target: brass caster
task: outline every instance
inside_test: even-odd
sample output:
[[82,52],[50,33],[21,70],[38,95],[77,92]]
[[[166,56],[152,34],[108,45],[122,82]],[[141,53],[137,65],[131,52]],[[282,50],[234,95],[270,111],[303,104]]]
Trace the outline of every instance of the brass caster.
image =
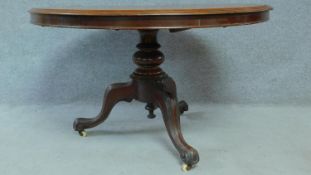
[[182,171],[185,172],[189,171],[189,170],[193,167],[187,164],[183,164],[182,167]]
[[87,136],[87,132],[84,130],[82,131],[78,131],[80,136],[82,137],[86,137]]

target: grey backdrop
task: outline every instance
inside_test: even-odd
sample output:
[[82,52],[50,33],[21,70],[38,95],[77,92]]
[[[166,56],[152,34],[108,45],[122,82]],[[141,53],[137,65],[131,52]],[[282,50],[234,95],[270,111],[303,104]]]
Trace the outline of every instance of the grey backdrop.
[[[202,0],[190,2],[194,4],[267,3],[274,7],[270,22],[249,26],[224,28],[198,29],[172,34],[161,30],[159,40],[162,45],[162,50],[166,55],[166,61],[163,67],[177,82],[180,99],[185,99],[192,102],[221,103],[247,103],[258,104],[263,103],[286,104],[311,104],[311,50],[311,11],[311,0],[292,1],[278,0],[261,1],[257,0]],[[137,31],[76,30],[72,29],[43,28],[29,24],[28,10],[33,7],[50,7],[77,6],[81,7],[120,6],[132,5],[143,6],[155,6],[159,4],[169,4],[169,0],[133,0],[129,1],[87,0],[63,1],[41,0],[1,0],[0,47],[0,104],[56,104],[80,101],[95,103],[101,102],[105,87],[112,82],[127,81],[129,75],[135,67],[132,63],[131,56],[136,49],[135,45],[138,40]],[[184,0],[177,3],[184,4],[189,4],[189,1]]]

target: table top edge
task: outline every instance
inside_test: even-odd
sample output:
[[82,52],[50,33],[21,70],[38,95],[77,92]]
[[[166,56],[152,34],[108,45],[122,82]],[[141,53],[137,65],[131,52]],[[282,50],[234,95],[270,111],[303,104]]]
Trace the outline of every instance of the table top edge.
[[250,13],[263,12],[273,10],[272,6],[266,5],[256,5],[252,6],[246,6],[220,7],[200,8],[186,9],[188,8],[164,9],[79,9],[45,8],[32,8],[28,13],[35,15],[55,15],[84,16],[167,16],[174,15],[178,16],[183,15],[210,15],[223,14],[246,13]]

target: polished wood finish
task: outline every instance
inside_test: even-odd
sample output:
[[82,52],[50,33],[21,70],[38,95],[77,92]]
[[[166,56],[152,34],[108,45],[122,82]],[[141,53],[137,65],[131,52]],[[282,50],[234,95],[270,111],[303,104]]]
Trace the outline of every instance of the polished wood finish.
[[269,12],[272,8],[266,5],[251,5],[247,6],[232,6],[184,9],[124,9],[106,10],[72,9],[34,9],[30,10],[31,16],[31,23],[44,26],[65,27],[85,28],[104,29],[114,29],[118,30],[125,29],[131,30],[142,29],[165,29],[196,28],[221,27],[243,25],[252,24],[267,21],[269,18]]
[[160,29],[168,29],[172,32],[176,32],[192,28],[219,27],[250,24],[262,22],[269,19],[269,11],[273,8],[265,5],[257,6],[214,7],[195,9],[151,9],[139,10],[135,9],[127,10],[86,10],[56,9],[33,9],[30,11],[31,15],[31,23],[44,26],[87,28],[114,29],[120,30],[125,29],[134,29],[139,31],[140,37],[140,41],[137,45],[138,51],[134,53],[133,60],[137,67],[131,76],[131,81],[123,83],[118,83],[110,85],[106,90],[104,97],[103,104],[100,112],[95,118],[80,118],[76,119],[73,126],[76,131],[82,132],[86,129],[95,127],[105,121],[116,104],[121,101],[131,102],[132,100],[136,100],[146,103],[146,108],[149,113],[147,117],[151,119],[155,117],[154,110],[158,108],[161,110],[165,125],[170,138],[178,151],[183,162],[191,167],[198,163],[199,159],[198,151],[188,144],[186,142],[182,135],[180,125],[180,116],[183,112],[188,110],[188,104],[184,101],[178,101],[175,81],[165,73],[160,67],[164,60],[164,54],[159,50],[160,46],[157,40],[157,34]]
[[265,11],[273,9],[267,5],[228,5],[230,6],[224,5],[210,5],[205,8],[200,7],[190,8],[169,8],[169,7],[158,9],[151,8],[137,9],[134,8],[130,9],[99,9],[60,9],[54,8],[56,9],[48,8],[50,9],[39,8],[35,8],[30,11],[31,13],[42,14],[66,15],[78,15],[101,16],[148,16],[171,15],[196,15],[219,14],[223,14],[244,13],[248,13]]
[[[141,40],[137,47],[139,50],[134,54],[133,58],[138,67],[132,75],[132,81],[124,83],[113,84],[107,88],[105,93],[101,112],[94,118],[78,118],[74,123],[74,129],[81,132],[86,129],[95,127],[106,120],[114,105],[121,101],[125,101],[130,102],[134,99],[143,102],[147,103],[148,110],[153,111],[157,106],[161,110],[166,128],[171,139],[179,153],[181,158],[187,165],[192,166],[196,164],[199,160],[199,156],[197,151],[189,145],[187,144],[182,135],[180,127],[180,114],[189,109],[185,101],[178,102],[175,83],[173,79],[166,74],[159,66],[164,61],[164,56],[161,51],[157,50],[160,48],[156,38],[158,30],[139,30]],[[148,118],[155,118],[152,116]]]

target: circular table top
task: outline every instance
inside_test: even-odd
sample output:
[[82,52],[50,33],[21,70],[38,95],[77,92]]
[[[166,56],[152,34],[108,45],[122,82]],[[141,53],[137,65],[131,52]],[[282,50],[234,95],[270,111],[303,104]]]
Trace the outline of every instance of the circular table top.
[[31,18],[31,22],[34,24],[43,26],[64,27],[80,28],[103,29],[129,30],[146,29],[180,29],[197,28],[222,27],[252,24],[267,21],[269,18],[269,12],[273,8],[267,5],[231,5],[229,6],[213,6],[185,8],[170,8],[166,7],[162,8],[148,8],[140,9],[130,8],[118,9],[114,8],[92,9],[79,9],[35,8],[30,10]]

